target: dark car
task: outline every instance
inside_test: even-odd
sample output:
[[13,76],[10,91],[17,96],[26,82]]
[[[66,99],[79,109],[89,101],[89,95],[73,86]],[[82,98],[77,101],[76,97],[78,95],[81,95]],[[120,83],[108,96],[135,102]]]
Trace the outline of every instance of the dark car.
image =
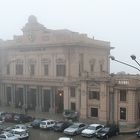
[[96,133],[96,137],[99,138],[107,138],[107,139],[112,136],[120,134],[119,133],[119,127],[115,126],[108,126],[104,127]]
[[70,122],[71,121],[58,121],[60,122],[56,122],[56,124],[54,126],[54,131],[58,131],[62,132],[63,130],[67,128],[74,123]]
[[78,121],[79,117],[79,113],[75,111],[69,110],[64,110],[63,115],[63,117],[67,120],[69,120]]
[[32,117],[24,114],[16,114],[14,117],[14,122],[19,123],[25,123],[30,122],[34,119]]
[[36,120],[32,121],[31,126],[34,128],[40,128],[40,125],[41,121],[46,120],[42,118],[37,118],[39,119],[34,119]]
[[5,115],[3,117],[4,121],[7,122],[14,122],[14,119],[15,113],[5,113]]
[[139,137],[140,137],[140,128],[138,131],[137,129],[136,136]]

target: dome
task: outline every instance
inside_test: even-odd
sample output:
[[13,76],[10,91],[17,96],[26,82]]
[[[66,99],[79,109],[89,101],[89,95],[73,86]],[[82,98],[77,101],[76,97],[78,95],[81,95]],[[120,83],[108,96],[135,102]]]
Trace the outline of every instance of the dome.
[[28,21],[30,23],[37,23],[37,19],[34,15],[30,15],[32,16],[29,16]]

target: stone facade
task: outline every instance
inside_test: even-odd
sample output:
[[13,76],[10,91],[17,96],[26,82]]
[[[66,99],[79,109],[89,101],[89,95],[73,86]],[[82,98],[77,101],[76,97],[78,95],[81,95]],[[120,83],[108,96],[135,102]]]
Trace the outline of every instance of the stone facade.
[[92,121],[106,123],[115,123],[127,126],[135,126],[139,121],[139,103],[140,99],[139,94],[139,76],[125,75],[110,75],[110,64],[109,57],[111,47],[109,42],[102,41],[89,38],[84,34],[81,34],[67,30],[52,30],[48,29],[38,22],[35,16],[29,16],[28,21],[22,29],[24,35],[18,36],[14,36],[13,40],[4,41],[0,40],[0,65],[1,63],[0,72],[0,97],[1,105],[6,105],[15,107],[28,108],[29,110],[58,113],[62,113],[66,108],[80,112],[80,119],[88,119]]

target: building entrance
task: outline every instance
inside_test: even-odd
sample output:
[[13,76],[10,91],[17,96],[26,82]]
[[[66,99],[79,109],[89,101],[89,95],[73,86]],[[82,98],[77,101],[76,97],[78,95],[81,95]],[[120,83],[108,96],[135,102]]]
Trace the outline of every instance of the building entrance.
[[63,97],[64,91],[62,90],[57,90],[56,94],[55,95],[55,112],[58,113],[62,113],[64,109],[63,104]]
[[44,106],[43,111],[45,112],[49,112],[51,102],[51,98],[49,97],[51,97],[50,90],[46,89],[44,91],[43,89],[43,94]]
[[15,107],[20,108],[22,108],[23,104],[23,88],[17,88],[16,92],[15,93]]
[[27,95],[27,106],[29,110],[35,110],[36,108],[36,89],[30,89],[30,90]]

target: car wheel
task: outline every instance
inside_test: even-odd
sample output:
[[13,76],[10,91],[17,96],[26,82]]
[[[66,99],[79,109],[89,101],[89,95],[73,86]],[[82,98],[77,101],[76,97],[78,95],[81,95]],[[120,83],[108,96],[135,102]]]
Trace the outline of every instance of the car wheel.
[[77,132],[74,132],[74,135],[77,135]]
[[110,136],[106,135],[106,139],[110,138],[108,137]]
[[116,131],[116,135],[119,135],[119,133],[120,132]]

